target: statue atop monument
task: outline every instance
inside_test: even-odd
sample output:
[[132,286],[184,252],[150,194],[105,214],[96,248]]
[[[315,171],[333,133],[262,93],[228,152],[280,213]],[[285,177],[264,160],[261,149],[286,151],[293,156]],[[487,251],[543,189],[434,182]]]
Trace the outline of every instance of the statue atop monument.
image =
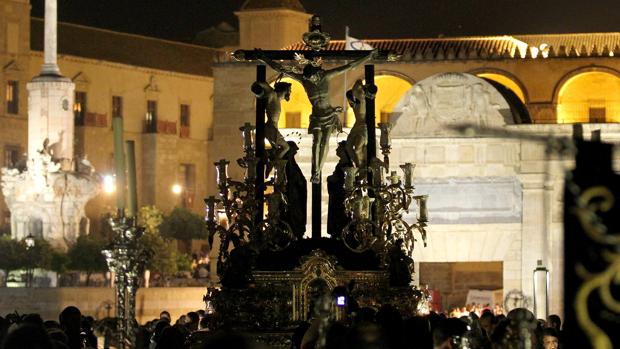
[[308,132],[313,135],[312,158],[312,170],[311,183],[321,183],[321,171],[327,155],[329,146],[329,139],[334,130],[342,131],[342,127],[338,114],[342,111],[342,107],[335,107],[330,104],[329,99],[329,83],[333,78],[358,66],[366,62],[371,59],[377,54],[377,50],[373,50],[367,55],[347,64],[330,69],[324,69],[322,65],[322,60],[318,59],[313,60],[305,64],[301,73],[292,70],[278,62],[276,62],[271,59],[261,51],[258,55],[258,59],[262,61],[273,69],[301,83],[312,106],[312,112],[309,125]]

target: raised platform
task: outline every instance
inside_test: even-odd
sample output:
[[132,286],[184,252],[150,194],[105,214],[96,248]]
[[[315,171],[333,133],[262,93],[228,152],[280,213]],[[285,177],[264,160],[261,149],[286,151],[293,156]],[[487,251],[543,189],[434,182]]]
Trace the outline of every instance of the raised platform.
[[[220,290],[210,289],[210,294],[204,299],[214,307],[218,319],[228,326],[246,331],[284,331],[293,329],[302,321],[310,320],[315,314],[317,302],[325,295],[330,296],[329,306],[336,319],[343,319],[350,313],[361,307],[379,307],[385,304],[390,304],[398,308],[403,315],[410,316],[417,314],[421,305],[427,301],[426,295],[414,287],[390,287],[388,270],[379,268],[378,258],[370,251],[368,255],[360,254],[350,255],[346,253],[341,254],[339,259],[330,255],[321,249],[314,249],[305,255],[300,252],[318,245],[325,246],[335,251],[341,242],[325,239],[315,241],[303,240],[299,244],[290,246],[287,250],[276,253],[265,253],[259,258],[264,265],[291,265],[294,253],[299,251],[297,266],[285,270],[253,270],[254,281],[249,287],[240,289],[226,288]],[[336,303],[336,296],[344,296],[347,303],[339,307]],[[374,270],[363,270],[359,267],[374,266]],[[353,269],[344,268],[339,264],[340,260]],[[370,262],[364,257],[375,257]]]

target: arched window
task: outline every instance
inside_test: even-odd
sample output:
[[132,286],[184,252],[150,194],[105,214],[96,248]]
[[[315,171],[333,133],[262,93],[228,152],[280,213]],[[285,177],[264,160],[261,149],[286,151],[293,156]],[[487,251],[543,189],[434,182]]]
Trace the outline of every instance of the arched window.
[[566,81],[559,90],[557,101],[557,123],[581,123],[620,122],[620,78],[610,73],[597,71],[592,71],[575,75]]
[[[377,95],[375,101],[375,116],[376,124],[390,121],[391,116],[394,108],[405,94],[412,86],[410,82],[397,76],[385,74],[387,75],[379,75],[375,77],[375,84],[378,89]],[[355,119],[352,108],[347,107],[347,112],[345,126],[348,127],[352,127],[354,123]]]
[[519,85],[515,81],[508,77],[504,75],[496,73],[480,73],[475,75],[476,76],[494,81],[504,86],[514,92],[521,101],[521,102],[525,103],[525,95],[523,91]]
[[292,84],[291,96],[289,101],[282,101],[280,118],[278,124],[278,128],[307,128],[309,124],[309,118],[312,111],[312,107],[302,85],[298,82],[290,78],[285,77],[280,80],[283,82],[287,82]]
[[37,218],[31,217],[28,223],[28,232],[30,236],[31,234],[34,238],[41,239],[43,238],[43,223],[41,219]]

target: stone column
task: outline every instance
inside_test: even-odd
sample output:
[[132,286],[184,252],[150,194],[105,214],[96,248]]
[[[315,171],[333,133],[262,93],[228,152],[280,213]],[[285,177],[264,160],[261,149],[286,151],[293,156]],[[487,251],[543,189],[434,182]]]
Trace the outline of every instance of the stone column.
[[543,174],[529,174],[521,176],[523,187],[523,212],[522,235],[521,254],[522,258],[521,263],[521,286],[523,294],[528,297],[530,303],[528,308],[533,309],[533,272],[537,265],[537,260],[542,260],[544,265],[548,265],[547,245],[547,234],[550,233],[546,231],[545,192],[543,185]]
[[44,63],[42,66],[42,70],[41,75],[61,75],[57,63],[57,0],[45,0],[45,13],[44,36]]

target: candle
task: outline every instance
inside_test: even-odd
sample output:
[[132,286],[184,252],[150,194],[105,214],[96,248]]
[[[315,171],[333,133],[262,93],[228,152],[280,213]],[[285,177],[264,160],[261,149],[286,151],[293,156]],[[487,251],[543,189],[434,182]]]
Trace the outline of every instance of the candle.
[[256,178],[257,173],[256,171],[257,161],[255,158],[251,158],[247,160],[247,162],[246,177],[248,181],[254,182]]
[[255,128],[250,123],[246,122],[243,126],[239,128],[242,132],[244,151],[249,151],[254,149]]
[[115,162],[116,184],[117,206],[118,212],[120,216],[124,216],[125,202],[125,159],[123,143],[123,120],[119,117],[114,117],[113,120],[114,144],[114,158]]
[[127,151],[127,155],[128,195],[128,217],[136,217],[137,211],[137,184],[136,173],[135,150],[135,144],[133,140],[127,140],[126,143]]
[[388,122],[389,123],[379,123],[378,125],[380,129],[381,133],[380,138],[380,145],[382,149],[391,147],[391,142],[390,133],[392,126],[392,124]]
[[209,197],[205,199],[206,207],[206,221],[210,223],[216,222],[215,221],[215,205],[217,201],[215,197],[213,196],[209,196]]
[[371,161],[370,165],[370,169],[372,174],[372,182],[373,187],[380,187],[383,183],[384,178],[383,175],[383,168],[380,162],[378,161]]
[[220,190],[226,187],[227,183],[228,176],[227,173],[227,167],[229,163],[229,162],[224,159],[220,159],[219,161],[214,163],[216,167],[217,175],[217,183],[219,188],[220,186]]
[[404,185],[406,189],[410,189],[413,188],[412,179],[413,171],[415,167],[415,165],[411,163],[406,163],[402,165],[400,165],[400,167],[404,174]]
[[218,211],[218,224],[225,229],[228,229],[229,227],[229,223],[228,218],[226,214],[225,210],[221,209],[219,210]]
[[391,174],[389,178],[392,185],[398,185],[400,181],[400,176],[398,176],[396,171],[391,171]]
[[418,221],[419,222],[424,223],[428,222],[427,201],[428,195],[423,195],[418,197],[419,214]]
[[352,167],[346,167],[343,169],[345,173],[345,180],[344,187],[346,191],[350,191],[354,189],[355,185],[355,181],[358,170],[358,168]]

